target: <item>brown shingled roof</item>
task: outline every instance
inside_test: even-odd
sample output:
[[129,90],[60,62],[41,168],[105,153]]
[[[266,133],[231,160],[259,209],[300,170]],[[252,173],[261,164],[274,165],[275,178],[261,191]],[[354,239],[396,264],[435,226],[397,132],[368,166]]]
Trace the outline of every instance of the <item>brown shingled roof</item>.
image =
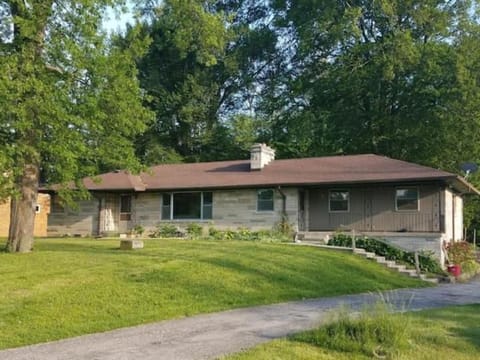
[[338,156],[280,160],[274,160],[262,170],[250,170],[250,160],[176,164],[165,164],[152,167],[150,171],[139,175],[132,175],[125,171],[113,172],[97,176],[102,180],[98,184],[90,179],[83,180],[88,190],[130,190],[134,191],[219,188],[274,186],[314,185],[420,181],[435,180],[442,181],[453,186],[461,192],[478,192],[468,183],[454,174],[424,166],[376,155],[369,154],[365,155]]

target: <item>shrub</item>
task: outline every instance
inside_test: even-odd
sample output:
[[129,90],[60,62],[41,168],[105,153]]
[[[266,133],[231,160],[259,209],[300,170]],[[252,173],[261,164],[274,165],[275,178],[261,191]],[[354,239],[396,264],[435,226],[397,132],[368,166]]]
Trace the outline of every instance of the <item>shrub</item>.
[[465,241],[460,241],[458,242],[451,242],[446,245],[446,248],[448,256],[448,262],[453,265],[462,265],[469,261],[475,261],[476,257],[475,255],[475,251],[472,245]]
[[[384,256],[387,260],[400,261],[408,264],[415,265],[415,256],[413,252],[410,252],[399,249],[383,241],[377,239],[365,237],[360,237],[355,240],[356,247],[365,249],[366,251],[375,253],[380,256]],[[419,256],[420,270],[433,273],[444,273],[438,261],[434,257],[432,252],[422,251],[418,254]],[[328,241],[328,245],[348,247],[352,247],[352,237],[342,233],[337,233],[333,238]]]
[[285,235],[277,231],[267,230],[263,230],[253,231],[247,228],[241,227],[236,230],[220,230],[210,227],[208,233],[210,238],[214,240],[227,240],[250,241],[273,242],[280,242],[288,240],[290,238]]
[[136,224],[132,229],[132,233],[138,235],[142,236],[141,235],[143,234],[145,230],[143,226],[139,224]]
[[461,264],[462,272],[462,273],[468,277],[473,276],[479,273],[480,273],[480,264],[474,260],[469,260]]
[[175,225],[169,224],[158,224],[156,230],[152,232],[149,236],[152,237],[159,237],[163,238],[174,237],[181,237],[184,235]]
[[282,215],[282,219],[278,222],[274,228],[274,231],[284,235],[287,236],[292,237],[294,233],[294,229],[292,224],[290,223],[287,215]]
[[203,227],[197,223],[190,223],[187,227],[186,229],[187,233],[190,237],[196,237],[196,238],[200,237],[203,233]]

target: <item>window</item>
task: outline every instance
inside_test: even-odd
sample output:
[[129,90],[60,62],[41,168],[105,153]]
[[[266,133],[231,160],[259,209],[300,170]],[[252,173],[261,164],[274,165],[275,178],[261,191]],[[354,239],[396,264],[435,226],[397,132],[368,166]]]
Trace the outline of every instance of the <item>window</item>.
[[349,191],[341,190],[333,190],[329,192],[329,211],[332,212],[349,212],[349,200],[350,196],[349,195]]
[[262,189],[257,191],[257,211],[273,211],[274,209],[274,193],[273,189]]
[[35,204],[35,213],[38,214],[41,212],[41,206],[37,204],[36,206]]
[[183,192],[179,193],[163,194],[162,199],[162,214],[161,218],[164,220],[181,220],[185,219],[193,220],[210,219],[212,218],[213,198],[212,192]]
[[128,221],[131,220],[131,201],[132,197],[129,195],[121,195],[120,198],[120,220],[124,221]]
[[395,195],[396,209],[398,211],[419,211],[419,196],[417,188],[400,188],[396,190],[396,197]]
[[51,212],[54,213],[64,213],[65,211],[61,198],[57,195],[55,194],[51,196]]

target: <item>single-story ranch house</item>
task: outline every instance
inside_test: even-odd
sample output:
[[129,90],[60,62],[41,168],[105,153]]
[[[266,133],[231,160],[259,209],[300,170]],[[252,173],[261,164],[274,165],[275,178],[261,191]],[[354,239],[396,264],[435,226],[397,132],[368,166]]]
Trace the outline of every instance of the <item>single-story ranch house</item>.
[[431,249],[440,256],[442,241],[463,239],[463,194],[479,192],[462,178],[452,173],[372,154],[278,160],[274,159],[274,150],[264,144],[257,144],[252,147],[250,160],[158,165],[137,176],[121,170],[99,175],[100,182],[87,178],[83,182],[92,195],[91,200],[80,202],[79,209],[74,211],[63,208],[57,196],[52,191],[51,210],[48,220],[48,236],[73,235],[100,235],[104,233],[124,233],[140,224],[148,232],[161,223],[174,223],[180,226],[196,222],[208,227],[235,229],[239,227],[254,229],[270,229],[286,215],[289,221],[298,232],[309,232],[326,238],[336,231],[349,231],[384,238],[408,249]]

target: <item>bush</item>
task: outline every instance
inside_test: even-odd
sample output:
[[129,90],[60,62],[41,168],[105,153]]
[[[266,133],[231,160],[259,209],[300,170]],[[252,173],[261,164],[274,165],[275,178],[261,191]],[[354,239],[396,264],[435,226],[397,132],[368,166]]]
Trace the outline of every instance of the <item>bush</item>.
[[143,226],[138,224],[137,224],[132,228],[132,232],[133,234],[141,236],[144,232],[145,230]]
[[448,256],[448,260],[449,264],[454,265],[462,265],[467,262],[476,260],[475,251],[472,245],[465,241],[461,241],[457,242],[451,242],[446,245],[446,248]]
[[290,223],[287,215],[282,215],[282,219],[277,223],[274,229],[274,231],[279,233],[285,236],[293,237],[294,232],[294,228],[292,224]]
[[169,224],[158,224],[156,230],[152,232],[149,236],[155,238],[183,237],[184,235],[175,225]]
[[[415,265],[415,256],[413,252],[410,252],[399,249],[383,241],[377,239],[365,237],[360,237],[355,240],[356,247],[365,249],[366,251],[375,253],[376,255],[383,256],[388,260],[403,262],[408,264]],[[419,256],[420,270],[432,273],[444,273],[438,261],[434,258],[432,253],[423,251],[418,254]],[[338,233],[333,238],[328,241],[328,245],[347,247],[352,247],[352,237],[342,233]]]
[[277,231],[265,230],[253,231],[247,228],[241,227],[236,230],[220,230],[210,227],[208,233],[210,238],[214,240],[227,240],[250,241],[273,242],[281,242],[290,239],[285,235]]
[[474,260],[469,260],[461,264],[462,272],[462,273],[468,277],[470,277],[480,273],[480,264],[478,263]]
[[187,233],[190,237],[194,237],[196,238],[200,237],[203,233],[203,227],[197,223],[190,223],[187,227],[186,229]]

